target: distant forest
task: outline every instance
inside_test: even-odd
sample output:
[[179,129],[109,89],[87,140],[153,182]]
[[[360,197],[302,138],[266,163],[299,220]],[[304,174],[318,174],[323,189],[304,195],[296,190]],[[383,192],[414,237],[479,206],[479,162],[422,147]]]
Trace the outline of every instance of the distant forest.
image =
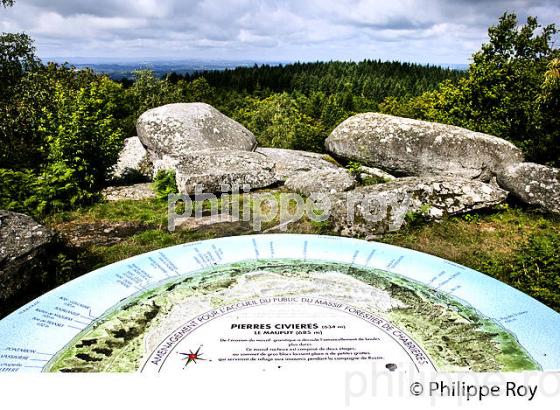
[[182,76],[175,73],[168,74],[167,79],[175,83],[181,79],[189,81],[202,77],[206,79],[210,86],[238,92],[258,95],[283,92],[298,92],[308,96],[314,92],[322,92],[328,95],[339,93],[350,93],[356,97],[361,97],[377,103],[389,96],[406,97],[416,96],[434,88],[445,79],[455,81],[465,74],[461,71],[435,66],[398,62],[383,62],[379,60],[366,60],[359,62],[330,62],[296,63],[285,65],[263,65],[230,69],[199,72]]

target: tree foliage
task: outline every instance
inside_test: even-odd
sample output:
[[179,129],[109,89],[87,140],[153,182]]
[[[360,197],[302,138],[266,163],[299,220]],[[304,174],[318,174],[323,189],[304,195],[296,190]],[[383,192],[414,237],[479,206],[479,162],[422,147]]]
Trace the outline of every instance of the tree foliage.
[[115,113],[120,104],[121,94],[121,86],[106,77],[98,77],[84,86],[77,89],[68,88],[66,83],[56,82],[52,97],[54,110],[45,112],[40,120],[39,131],[42,135],[47,163],[63,163],[77,173],[77,180],[82,188],[92,191],[102,186],[107,176],[108,169],[116,162],[119,150],[122,146],[123,133],[118,125]]
[[435,88],[437,84],[445,79],[457,79],[461,77],[461,72],[440,67],[398,62],[383,62],[379,60],[366,60],[359,62],[346,62],[334,61],[330,62],[298,63],[277,66],[265,65],[250,67],[242,67],[221,71],[205,71],[183,76],[175,75],[175,78],[183,78],[189,80],[204,77],[213,88],[248,94],[266,96],[272,93],[301,93],[308,96],[315,92],[322,92],[327,95],[342,94],[377,103],[387,96],[410,97],[418,95],[425,91]]
[[541,28],[535,17],[529,17],[525,25],[519,26],[516,14],[505,13],[496,25],[488,30],[489,41],[475,54],[466,76],[456,81],[444,81],[433,91],[429,91],[418,97],[406,100],[391,97],[384,100],[379,107],[382,112],[457,125],[498,136],[510,140],[524,150],[528,159],[538,162],[560,164],[560,143],[558,129],[559,106],[558,65],[560,50],[555,48],[552,40],[557,31],[553,24]]
[[282,93],[272,95],[262,100],[252,97],[247,99],[247,104],[235,113],[234,117],[255,133],[259,144],[263,146],[317,151],[322,149],[322,138],[317,138],[321,133],[320,124],[302,111],[300,101],[290,97],[288,93]]
[[21,33],[4,33],[0,35],[0,95],[3,101],[11,95],[11,91],[19,82],[25,74],[39,65],[39,61],[35,56],[35,50],[32,39],[28,35]]
[[89,70],[77,70],[70,66],[50,64],[43,66],[35,56],[31,39],[25,35],[8,35],[0,36],[1,79],[0,122],[0,208],[24,211],[37,216],[86,203],[94,199],[105,178],[108,169],[115,161],[123,139],[123,134],[120,124],[123,116],[122,107],[122,86]]

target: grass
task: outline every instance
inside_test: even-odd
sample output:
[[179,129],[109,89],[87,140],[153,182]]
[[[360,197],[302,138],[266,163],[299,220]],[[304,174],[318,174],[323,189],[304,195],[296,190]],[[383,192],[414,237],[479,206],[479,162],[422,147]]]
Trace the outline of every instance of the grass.
[[546,215],[526,209],[506,207],[496,213],[478,213],[445,219],[437,223],[428,223],[409,227],[397,233],[386,235],[381,239],[383,242],[420,251],[444,258],[480,271],[521,290],[560,312],[560,218]]
[[[397,233],[387,234],[379,240],[383,242],[428,253],[478,270],[520,289],[560,312],[560,218],[546,215],[520,207],[503,206],[498,211],[473,213],[457,217],[450,217],[438,222],[415,221]],[[86,250],[87,255],[85,271],[90,270],[139,254],[164,247],[200,240],[233,235],[253,233],[249,222],[219,224],[188,231],[168,232],[167,227],[167,203],[153,199],[137,201],[130,200],[96,204],[91,207],[71,212],[61,213],[49,219],[48,224],[55,228],[68,221],[88,223],[94,221],[127,221],[148,223],[156,228],[139,233],[111,246],[92,246]],[[332,234],[329,222],[318,223],[302,217],[298,222],[289,225],[286,232]],[[263,224],[263,230],[273,227],[280,222],[278,218]],[[203,203],[203,209],[210,209],[210,201]],[[272,191],[274,198],[279,198],[278,192]]]
[[159,226],[167,226],[167,203],[163,201],[155,199],[147,199],[145,200],[126,200],[111,202],[102,202],[86,208],[82,208],[77,210],[57,213],[47,219],[46,223],[52,226],[55,226],[60,223],[72,221],[79,222],[89,222],[101,220],[110,221],[121,221],[142,222]]
[[189,231],[178,231],[172,232],[158,229],[150,230],[134,235],[119,243],[111,246],[92,246],[87,251],[88,264],[92,270],[136,255],[163,248],[190,242],[227,236],[240,235],[252,233],[248,226],[232,225],[224,226],[216,225],[197,230]]
[[386,235],[380,240],[387,243],[412,249],[438,256],[471,267],[479,267],[491,259],[507,260],[512,258],[521,244],[525,243],[531,235],[549,232],[560,232],[560,221],[554,218],[519,208],[507,208],[494,213],[480,213],[448,218],[438,222],[419,224],[396,233]]

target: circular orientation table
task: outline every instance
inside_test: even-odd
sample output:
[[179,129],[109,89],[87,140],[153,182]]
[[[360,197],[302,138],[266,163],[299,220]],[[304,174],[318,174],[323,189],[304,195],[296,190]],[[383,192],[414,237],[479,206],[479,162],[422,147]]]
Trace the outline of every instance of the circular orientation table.
[[241,369],[246,372],[281,371],[287,368],[310,372],[334,369],[372,369],[376,372],[422,372],[560,370],[560,314],[527,295],[495,279],[463,266],[429,255],[380,243],[330,236],[282,234],[263,234],[222,238],[189,243],[142,254],[99,269],[58,287],[17,310],[0,321],[0,372],[184,372],[201,375],[224,367]]

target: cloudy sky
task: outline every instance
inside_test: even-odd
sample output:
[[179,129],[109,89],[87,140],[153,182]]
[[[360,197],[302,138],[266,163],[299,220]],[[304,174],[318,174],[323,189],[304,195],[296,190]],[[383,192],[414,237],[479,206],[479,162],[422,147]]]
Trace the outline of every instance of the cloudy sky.
[[17,0],[12,9],[0,9],[0,32],[26,32],[35,39],[38,53],[42,58],[59,57],[85,57],[118,59],[192,59],[276,61],[350,59],[376,58],[427,63],[467,63],[470,55],[485,41],[487,28],[506,10],[515,11],[523,21],[527,15],[537,16],[542,24],[560,23],[560,0],[519,0],[497,1],[473,0],[392,0],[386,1],[362,0]]

